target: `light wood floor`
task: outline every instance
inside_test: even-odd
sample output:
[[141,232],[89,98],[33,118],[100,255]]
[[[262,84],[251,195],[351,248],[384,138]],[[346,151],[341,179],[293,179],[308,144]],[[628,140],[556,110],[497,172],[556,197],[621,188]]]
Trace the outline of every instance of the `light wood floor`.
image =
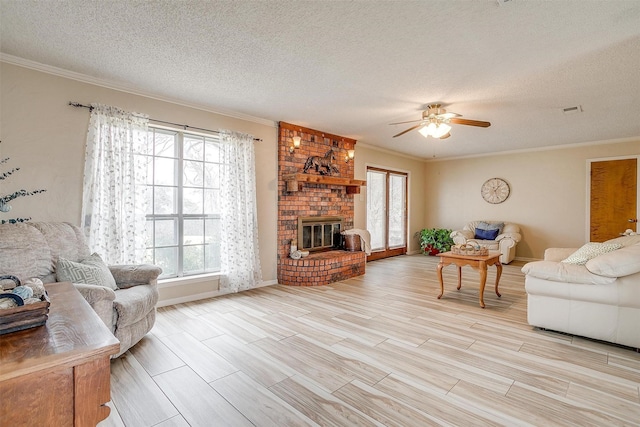
[[159,309],[157,323],[151,333],[126,354],[112,362],[112,414],[100,426],[376,426],[482,425],[581,426],[640,425],[640,355],[631,349],[535,329],[526,324],[526,299],[523,276],[518,265],[504,265],[499,300],[493,291],[495,268],[490,268],[485,295],[486,310],[478,306],[478,272],[464,267],[462,289],[456,292],[456,267],[445,268],[445,294],[441,300],[435,299],[439,292],[435,258],[416,255],[369,262],[365,275],[328,286],[306,288],[273,286],[212,299]]

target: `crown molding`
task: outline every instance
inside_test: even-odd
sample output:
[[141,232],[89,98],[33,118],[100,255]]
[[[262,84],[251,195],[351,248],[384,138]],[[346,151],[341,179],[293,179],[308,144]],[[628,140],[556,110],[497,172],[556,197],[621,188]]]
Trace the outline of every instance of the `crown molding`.
[[494,157],[500,155],[508,155],[529,153],[534,152],[551,151],[567,149],[571,149],[599,145],[603,145],[632,142],[640,142],[640,136],[624,138],[574,143],[540,147],[503,151],[498,152],[477,154],[462,156],[428,159],[423,159],[424,163],[460,160],[466,159],[488,157]]
[[225,116],[232,118],[239,119],[276,128],[278,124],[274,121],[256,117],[235,112],[217,109],[213,109],[209,106],[200,104],[186,102],[182,100],[169,97],[150,92],[140,90],[129,85],[95,77],[36,62],[4,53],[0,52],[0,62],[6,63],[61,77],[106,88],[174,104]]
[[426,163],[451,161],[487,157],[493,157],[501,155],[507,155],[520,154],[534,152],[548,151],[577,148],[581,147],[622,143],[633,142],[640,142],[640,136],[633,137],[605,140],[583,142],[551,146],[539,147],[515,150],[510,150],[497,152],[477,154],[473,154],[461,156],[455,156],[436,158],[431,158],[411,156],[406,154],[373,145],[368,143],[358,142],[357,148],[361,147],[389,154],[414,160],[418,160]]

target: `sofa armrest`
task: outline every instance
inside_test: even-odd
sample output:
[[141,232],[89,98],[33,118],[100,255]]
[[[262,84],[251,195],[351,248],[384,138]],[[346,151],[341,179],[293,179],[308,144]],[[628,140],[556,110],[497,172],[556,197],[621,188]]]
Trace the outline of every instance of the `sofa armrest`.
[[455,244],[465,244],[467,240],[475,238],[474,237],[474,232],[470,230],[466,230],[464,229],[462,230],[456,230],[451,233],[450,236],[453,240]]
[[112,301],[115,299],[115,291],[105,286],[91,285],[80,283],[73,283],[76,288],[88,303],[93,306],[95,303],[103,300]]
[[546,248],[544,255],[544,261],[556,261],[558,262],[563,260],[576,251],[579,248]]
[[75,287],[98,315],[109,329],[113,332],[113,302],[116,296],[115,291],[105,286],[91,285],[79,283],[74,283]]
[[510,239],[517,243],[521,240],[521,236],[520,233],[514,232],[506,232],[508,233],[503,233],[499,235],[495,238],[495,241],[498,242],[504,239]]
[[602,276],[589,272],[585,266],[552,261],[534,261],[524,265],[521,270],[525,275],[554,282],[572,283],[594,285],[607,285],[613,283],[617,278]]
[[162,269],[158,266],[147,264],[140,264],[138,265],[111,265],[109,268],[119,288],[123,289],[138,285],[156,284],[158,276],[162,273]]

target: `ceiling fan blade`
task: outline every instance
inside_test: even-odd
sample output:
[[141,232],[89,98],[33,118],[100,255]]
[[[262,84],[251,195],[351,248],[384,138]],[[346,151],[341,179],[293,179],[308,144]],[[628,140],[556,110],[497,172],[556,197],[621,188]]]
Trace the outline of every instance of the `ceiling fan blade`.
[[405,121],[401,122],[391,123],[388,125],[394,125],[410,123],[421,121],[422,121],[422,119],[419,119],[415,120]]
[[450,123],[457,124],[467,125],[481,127],[488,127],[492,124],[490,122],[474,120],[467,119],[461,118],[451,118],[449,121]]
[[446,139],[450,137],[451,136],[450,132],[447,132],[447,133],[440,137],[439,139]]
[[404,131],[393,136],[393,138],[400,136],[419,127],[423,125],[421,123],[417,125],[416,125],[405,130]]

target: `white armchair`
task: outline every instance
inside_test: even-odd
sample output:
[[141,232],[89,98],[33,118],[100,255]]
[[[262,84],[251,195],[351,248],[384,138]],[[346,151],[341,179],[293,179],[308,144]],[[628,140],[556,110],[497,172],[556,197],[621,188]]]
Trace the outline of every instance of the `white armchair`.
[[473,221],[465,225],[463,229],[453,231],[450,235],[455,244],[465,244],[472,242],[493,251],[499,250],[501,254],[500,261],[503,264],[509,264],[515,257],[517,244],[521,239],[520,230],[519,226],[513,223],[498,221]]

